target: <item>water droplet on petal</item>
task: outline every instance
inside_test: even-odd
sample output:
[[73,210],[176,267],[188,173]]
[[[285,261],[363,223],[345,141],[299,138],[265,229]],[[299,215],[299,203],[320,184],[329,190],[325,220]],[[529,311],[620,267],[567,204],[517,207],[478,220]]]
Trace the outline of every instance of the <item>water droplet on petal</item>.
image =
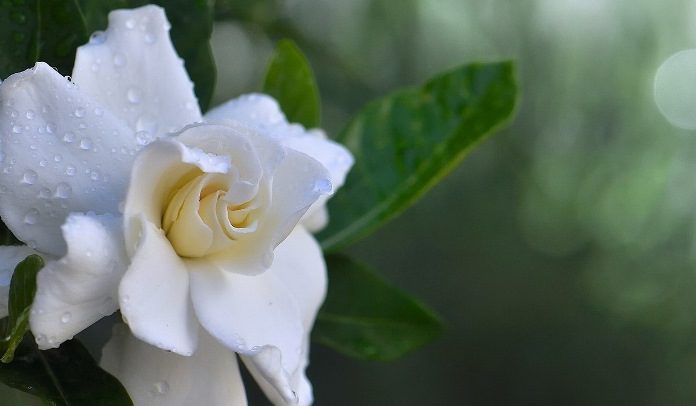
[[25,223],[31,225],[36,224],[39,218],[40,214],[38,210],[34,208],[33,208],[29,210],[28,210],[25,215],[24,220]]
[[70,312],[66,312],[62,314],[61,319],[60,318],[61,323],[66,324],[71,321],[72,315]]
[[130,18],[125,23],[126,28],[131,29],[132,29],[135,27],[136,23],[134,19]]
[[141,99],[141,92],[139,89],[135,88],[129,88],[127,92],[127,97],[128,101],[132,104],[136,104],[140,103]]
[[76,171],[76,169],[74,166],[70,165],[69,164],[66,168],[65,172],[68,176],[72,176],[75,175]]
[[28,171],[25,171],[21,180],[20,183],[25,184],[31,185],[35,183],[38,177],[37,173],[35,171],[31,170],[26,170]]
[[49,133],[54,133],[55,129],[55,124],[49,123],[47,124],[46,125],[46,132]]
[[74,133],[70,132],[66,132],[63,137],[63,141],[67,143],[71,143],[75,141],[76,137]]
[[152,392],[151,393],[156,396],[160,396],[166,394],[169,390],[169,385],[166,381],[163,381],[153,384]]
[[70,185],[66,183],[62,182],[56,186],[56,187],[54,195],[55,197],[64,199],[69,198],[72,194],[72,189]]
[[22,126],[18,125],[14,125],[12,128],[12,132],[17,134],[22,132],[23,130]]
[[153,141],[153,137],[151,135],[148,131],[137,131],[136,134],[136,141],[138,145],[140,145],[144,146],[148,144]]
[[327,179],[320,179],[315,182],[313,189],[315,192],[325,194],[331,192],[332,186],[331,182]]
[[93,144],[92,140],[88,137],[84,137],[86,138],[81,139],[79,147],[83,150],[88,150],[92,149],[93,145]]
[[54,157],[54,161],[57,162],[63,161],[62,160],[62,155],[58,154],[57,153]]
[[156,36],[150,33],[146,33],[144,37],[144,40],[146,44],[152,44],[156,42]]
[[26,118],[31,120],[32,119],[35,117],[35,112],[32,110],[28,110],[25,114]]
[[122,67],[126,65],[126,59],[124,55],[120,53],[118,53],[114,55],[113,59],[113,63],[115,67]]
[[74,115],[79,118],[84,117],[85,113],[85,109],[81,107],[79,107],[74,110]]
[[102,31],[94,31],[96,32],[92,33],[89,39],[89,43],[94,44],[102,44],[106,39],[106,34]]
[[103,109],[102,109],[98,107],[97,106],[94,110],[94,114],[97,116],[102,116],[103,114]]

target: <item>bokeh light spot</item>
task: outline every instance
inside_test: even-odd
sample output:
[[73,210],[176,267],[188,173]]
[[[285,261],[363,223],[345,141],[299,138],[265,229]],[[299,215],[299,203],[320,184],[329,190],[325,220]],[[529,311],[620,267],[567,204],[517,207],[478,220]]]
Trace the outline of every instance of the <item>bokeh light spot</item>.
[[678,52],[671,56],[658,68],[655,78],[654,86],[656,103],[660,111],[671,124],[684,129],[696,129],[696,49],[691,49]]

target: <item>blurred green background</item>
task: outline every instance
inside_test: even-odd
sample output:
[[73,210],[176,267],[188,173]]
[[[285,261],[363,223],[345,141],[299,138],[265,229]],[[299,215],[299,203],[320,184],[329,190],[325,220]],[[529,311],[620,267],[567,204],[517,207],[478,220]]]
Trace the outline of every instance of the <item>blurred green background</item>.
[[[696,134],[673,127],[660,115],[653,98],[653,79],[658,66],[676,51],[696,47],[696,3],[692,1],[608,0],[353,0],[341,3],[325,0],[251,1],[218,2],[219,20],[213,40],[219,72],[217,102],[258,88],[275,39],[291,36],[308,55],[316,72],[323,99],[323,126],[335,135],[363,103],[400,86],[420,84],[431,75],[464,62],[516,59],[522,93],[515,122],[479,148],[446,180],[400,218],[349,251],[374,266],[394,284],[424,300],[445,318],[449,328],[439,340],[395,363],[359,362],[315,345],[310,372],[318,405],[581,404],[696,404]],[[252,404],[264,404],[259,397],[252,396]]]

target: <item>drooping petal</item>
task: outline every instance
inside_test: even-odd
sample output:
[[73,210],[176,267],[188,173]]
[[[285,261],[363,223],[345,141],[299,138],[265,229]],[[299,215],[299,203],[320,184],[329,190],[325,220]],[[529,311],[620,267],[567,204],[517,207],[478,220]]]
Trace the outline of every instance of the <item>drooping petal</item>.
[[167,352],[139,340],[130,334],[124,325],[116,325],[112,338],[103,349],[101,363],[102,368],[117,377],[126,388],[135,405],[164,406],[189,406],[194,405],[217,406],[242,406],[247,404],[246,397],[235,354],[224,347],[206,333],[202,331],[198,350],[190,358]]
[[130,10],[114,10],[109,15],[109,26],[105,32],[93,35],[90,43],[78,48],[73,74],[74,81],[87,93],[124,119],[138,133],[137,138],[142,143],[146,143],[166,133],[176,131],[189,124],[201,121],[201,115],[191,82],[183,65],[183,60],[178,57],[169,36],[170,25],[161,7],[150,5]]
[[346,175],[353,163],[353,158],[349,151],[341,145],[328,139],[321,129],[305,130],[301,125],[288,123],[278,104],[272,97],[262,94],[249,94],[229,101],[209,111],[204,118],[207,122],[220,122],[235,121],[264,135],[273,137],[286,146],[308,155],[320,162],[329,171],[334,191],[343,185]]
[[[309,362],[309,355],[310,333],[317,313],[326,295],[327,283],[326,268],[321,249],[316,241],[302,226],[298,226],[288,238],[277,248],[274,262],[267,272],[272,273],[279,278],[288,289],[298,305],[302,315],[305,334],[303,338],[302,352],[299,361],[295,368],[289,371],[289,382],[292,389],[297,395],[299,405],[310,405],[313,400],[312,387],[305,374],[305,370]],[[246,365],[268,397],[276,404],[283,404],[284,400],[280,395],[285,390],[272,385],[279,380],[272,376],[265,376],[263,371],[269,369],[260,364],[264,360],[253,356],[243,356]]]
[[56,348],[64,341],[69,339],[101,318],[114,312],[118,309],[117,293],[119,281],[125,271],[128,260],[123,246],[121,218],[109,215],[79,214],[71,214],[62,227],[64,238],[68,245],[67,254],[61,259],[47,262],[37,277],[37,292],[35,296],[30,317],[30,325],[40,349]]
[[326,284],[325,268],[319,247],[306,230],[299,227],[276,249],[276,257],[270,269],[260,275],[248,276],[224,271],[211,266],[205,267],[199,262],[191,265],[191,294],[198,319],[206,330],[231,349],[243,355],[269,397],[277,403],[294,402],[296,396],[308,397],[309,384],[304,375],[307,357],[307,338],[317,310],[325,294]]
[[119,289],[119,298],[122,315],[136,337],[154,346],[183,355],[191,355],[196,349],[198,341],[198,325],[195,319],[189,295],[189,277],[186,267],[160,229],[141,217],[138,221],[140,239],[126,274],[122,278]]
[[5,318],[8,314],[8,308],[9,290],[13,273],[16,265],[28,256],[37,253],[36,251],[27,246],[0,246],[0,318]]
[[94,211],[98,213],[116,213],[125,193],[134,145],[131,130],[122,121],[84,94],[74,85],[45,63],[37,63],[34,68],[11,76],[0,85],[0,167],[0,214],[8,226],[18,238],[41,251],[58,256],[64,255],[65,246],[60,229],[68,213]]

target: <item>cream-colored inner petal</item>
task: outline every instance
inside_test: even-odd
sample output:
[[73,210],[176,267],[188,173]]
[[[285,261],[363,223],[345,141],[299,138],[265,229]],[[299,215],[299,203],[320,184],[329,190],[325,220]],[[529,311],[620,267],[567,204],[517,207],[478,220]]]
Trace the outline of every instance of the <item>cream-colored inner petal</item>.
[[[230,185],[230,174],[205,173],[191,174],[190,179],[183,179],[179,187],[174,190],[167,202],[162,221],[163,230],[177,253],[182,257],[197,258],[227,250],[234,249],[235,242],[246,235],[255,232],[258,226],[258,219],[262,206],[253,194],[250,199],[239,204],[228,201],[230,190],[238,186],[249,190],[249,186],[233,178]],[[258,185],[252,185],[254,189],[258,189]]]

